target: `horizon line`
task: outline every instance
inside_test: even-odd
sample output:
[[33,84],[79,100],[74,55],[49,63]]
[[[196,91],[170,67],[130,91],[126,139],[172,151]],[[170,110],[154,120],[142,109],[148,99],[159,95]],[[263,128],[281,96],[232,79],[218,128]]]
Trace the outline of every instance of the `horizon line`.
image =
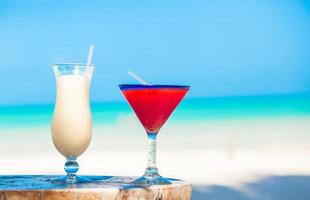
[[[226,99],[245,98],[254,98],[273,97],[279,97],[298,96],[308,96],[308,94],[310,98],[310,91],[305,91],[307,92],[284,93],[276,94],[268,94],[244,95],[240,95],[214,96],[194,97],[185,98],[182,102],[187,101],[192,101],[206,99]],[[54,105],[54,102],[48,102],[42,103],[44,102],[39,102],[35,103],[27,103],[7,104],[0,104],[0,108],[3,107],[12,107],[37,106],[49,106]],[[125,100],[105,100],[101,101],[90,101],[90,104],[110,104],[125,103]]]

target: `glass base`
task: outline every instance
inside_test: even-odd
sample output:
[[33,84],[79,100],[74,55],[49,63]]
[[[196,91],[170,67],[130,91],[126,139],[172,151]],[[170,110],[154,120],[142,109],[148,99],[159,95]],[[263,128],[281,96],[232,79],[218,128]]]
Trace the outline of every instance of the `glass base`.
[[52,182],[56,183],[67,184],[71,184],[84,183],[88,183],[92,182],[92,180],[88,178],[82,176],[78,176],[74,175],[73,176],[69,175],[65,176],[62,176],[58,178],[52,180]]
[[79,168],[79,166],[76,160],[77,159],[76,156],[69,156],[68,155],[67,160],[64,166],[64,169],[68,175],[60,177],[52,181],[56,183],[68,184],[85,183],[93,182],[91,180],[91,179],[85,177],[79,176],[76,175],[77,172]]
[[135,180],[130,184],[133,184],[138,186],[142,186],[144,187],[154,185],[168,185],[172,183],[167,179],[159,175],[158,172],[157,168],[147,168],[144,175]]

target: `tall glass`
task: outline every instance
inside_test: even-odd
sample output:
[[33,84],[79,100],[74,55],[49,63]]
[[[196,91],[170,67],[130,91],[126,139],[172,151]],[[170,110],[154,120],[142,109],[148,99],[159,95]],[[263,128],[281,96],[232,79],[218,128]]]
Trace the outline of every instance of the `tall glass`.
[[56,102],[54,110],[51,129],[53,142],[56,148],[67,160],[64,166],[64,169],[68,175],[57,180],[58,181],[63,181],[67,183],[88,182],[89,180],[82,177],[76,176],[79,166],[77,162],[77,157],[84,153],[90,143],[92,134],[92,123],[89,102],[89,92],[91,80],[94,69],[93,65],[70,63],[66,63],[62,64],[57,64],[53,65],[53,68],[56,79],[57,90],[56,97]]
[[135,184],[143,186],[156,185],[170,184],[169,180],[159,175],[158,170],[156,166],[156,140],[158,133],[160,129],[167,120],[171,114],[189,90],[190,86],[162,85],[130,85],[119,85],[120,88],[124,96],[131,107],[134,111],[139,120],[146,130],[147,136],[148,151],[147,156],[147,166],[144,175],[133,182]]

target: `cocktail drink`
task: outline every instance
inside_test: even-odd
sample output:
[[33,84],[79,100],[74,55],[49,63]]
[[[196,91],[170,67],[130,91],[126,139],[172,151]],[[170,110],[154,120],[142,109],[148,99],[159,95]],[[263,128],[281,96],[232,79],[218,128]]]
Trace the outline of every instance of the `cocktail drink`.
[[75,176],[79,167],[76,160],[87,148],[91,141],[92,129],[91,113],[89,103],[89,91],[92,74],[94,69],[94,65],[78,64],[57,64],[53,66],[53,68],[56,78],[57,88],[56,100],[51,129],[53,142],[56,148],[62,155],[66,157],[67,161],[65,164],[64,168],[67,174],[65,178],[58,179],[70,183],[82,182],[89,181],[85,178]]
[[156,167],[156,139],[158,132],[163,125],[167,120],[171,114],[189,90],[190,86],[160,85],[119,85],[120,89],[141,123],[144,127],[146,131],[148,138],[148,146],[147,163],[147,167],[143,176],[137,179],[132,183],[144,186],[153,185],[170,184],[169,180],[166,179],[160,176]]

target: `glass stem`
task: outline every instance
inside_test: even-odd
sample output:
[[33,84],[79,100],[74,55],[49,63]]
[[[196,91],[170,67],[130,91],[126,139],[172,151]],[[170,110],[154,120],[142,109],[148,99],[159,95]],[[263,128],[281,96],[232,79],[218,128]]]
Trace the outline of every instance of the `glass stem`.
[[147,140],[148,146],[147,164],[146,172],[145,172],[147,176],[153,176],[158,174],[158,171],[156,167],[156,142],[157,132],[153,133],[152,132],[148,132],[147,134],[148,138],[148,142]]
[[67,160],[65,164],[64,169],[66,172],[67,173],[66,180],[67,183],[75,183],[77,180],[76,172],[78,171],[79,167],[78,162],[77,164],[76,157],[74,156],[69,156],[68,155]]

